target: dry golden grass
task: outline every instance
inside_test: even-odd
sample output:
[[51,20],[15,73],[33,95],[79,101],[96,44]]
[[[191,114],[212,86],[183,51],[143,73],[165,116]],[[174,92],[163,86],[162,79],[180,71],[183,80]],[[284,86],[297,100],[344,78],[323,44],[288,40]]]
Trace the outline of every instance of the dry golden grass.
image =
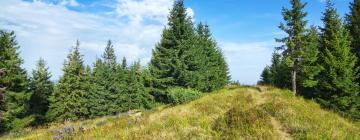
[[144,140],[151,139],[156,140],[179,139],[286,139],[359,139],[359,123],[355,123],[345,119],[334,113],[321,109],[320,106],[312,101],[305,100],[299,97],[294,97],[287,91],[274,88],[264,87],[231,87],[207,95],[198,100],[183,105],[173,106],[162,106],[150,111],[144,111],[143,115],[140,120],[136,121],[127,116],[117,116],[106,117],[90,120],[74,122],[67,124],[53,124],[48,127],[33,129],[26,129],[28,133],[7,135],[0,138],[1,139],[20,139],[24,140],[31,139],[52,139],[56,134],[49,132],[54,129],[59,130],[65,127],[71,125],[77,130],[82,123],[86,130],[84,133],[76,133],[66,138],[71,139],[91,140],[102,139],[139,139]]

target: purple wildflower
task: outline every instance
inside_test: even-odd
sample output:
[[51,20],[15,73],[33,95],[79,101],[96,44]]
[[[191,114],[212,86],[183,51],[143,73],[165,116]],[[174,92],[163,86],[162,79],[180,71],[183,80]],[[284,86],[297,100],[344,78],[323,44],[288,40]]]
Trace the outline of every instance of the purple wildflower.
[[65,133],[66,133],[70,134],[74,132],[75,130],[73,126],[71,125],[66,127],[63,129],[64,134]]
[[57,135],[53,137],[53,140],[61,139],[63,137],[61,135]]

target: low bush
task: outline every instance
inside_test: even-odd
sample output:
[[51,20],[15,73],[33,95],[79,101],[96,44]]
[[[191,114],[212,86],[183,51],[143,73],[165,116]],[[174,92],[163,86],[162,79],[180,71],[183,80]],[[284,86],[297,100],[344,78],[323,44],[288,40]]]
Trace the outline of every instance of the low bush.
[[178,88],[172,88],[168,89],[167,98],[169,103],[175,105],[187,103],[191,101],[195,100],[201,97],[203,94],[199,91],[192,89],[186,88],[182,88],[176,87]]

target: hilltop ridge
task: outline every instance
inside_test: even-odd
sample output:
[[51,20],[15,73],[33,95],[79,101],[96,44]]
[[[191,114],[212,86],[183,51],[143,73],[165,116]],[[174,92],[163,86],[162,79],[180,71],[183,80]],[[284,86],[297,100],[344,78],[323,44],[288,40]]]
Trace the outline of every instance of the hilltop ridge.
[[360,139],[359,129],[359,125],[346,119],[341,117],[337,114],[321,109],[319,105],[313,101],[293,96],[290,91],[267,87],[229,87],[212,93],[190,103],[176,106],[162,106],[150,111],[144,111],[141,117],[136,121],[126,114],[121,114],[117,116],[102,117],[97,119],[74,122],[63,124],[53,124],[47,128],[27,129],[22,133],[14,133],[4,136],[0,139],[52,139],[58,135],[55,130],[62,131],[67,127],[72,126],[74,131],[70,133],[61,132],[62,138],[81,139],[187,139],[281,139]]

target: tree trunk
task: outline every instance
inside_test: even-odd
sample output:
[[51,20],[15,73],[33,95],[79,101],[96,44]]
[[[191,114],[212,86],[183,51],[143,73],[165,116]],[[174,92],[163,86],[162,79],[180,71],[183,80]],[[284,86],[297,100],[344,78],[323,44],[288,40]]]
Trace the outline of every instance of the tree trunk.
[[298,68],[297,60],[295,60],[294,65],[292,71],[292,90],[294,95],[297,95],[297,82],[296,84],[297,80],[297,66]]

